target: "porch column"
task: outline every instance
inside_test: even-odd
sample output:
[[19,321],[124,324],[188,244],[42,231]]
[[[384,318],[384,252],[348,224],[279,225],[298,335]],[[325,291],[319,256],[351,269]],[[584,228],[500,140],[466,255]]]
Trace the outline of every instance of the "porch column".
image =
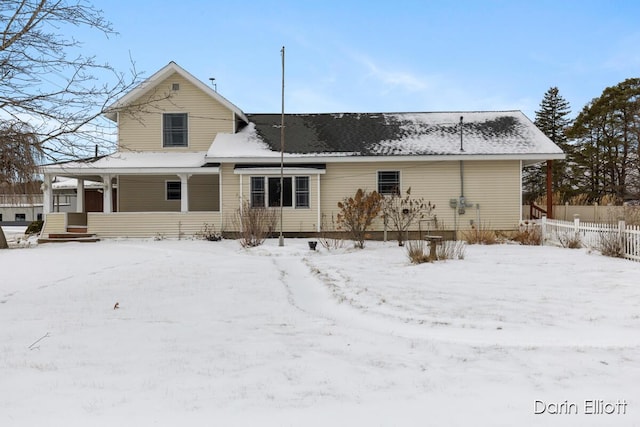
[[321,232],[322,230],[321,205],[321,191],[320,178],[320,174],[318,174],[317,176],[316,174],[317,184],[317,232]]
[[80,213],[84,211],[84,179],[79,178],[77,184],[77,189],[76,208],[76,212],[80,212]]
[[188,180],[190,176],[189,174],[178,174],[181,181],[181,212],[189,212],[189,203],[188,184]]
[[42,185],[43,195],[43,215],[51,213],[52,209],[53,192],[52,191],[52,176],[48,174],[44,174],[44,181]]
[[103,192],[103,213],[112,213],[112,179],[111,175],[102,175],[103,185],[104,183]]
[[547,217],[549,219],[554,219],[553,212],[553,183],[552,179],[553,171],[552,172],[553,164],[553,160],[547,160],[546,165],[546,183],[547,207],[546,205]]

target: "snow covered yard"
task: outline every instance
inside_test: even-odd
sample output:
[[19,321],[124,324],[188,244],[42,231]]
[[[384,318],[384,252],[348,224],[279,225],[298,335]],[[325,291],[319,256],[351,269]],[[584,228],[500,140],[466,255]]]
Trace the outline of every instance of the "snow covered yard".
[[[288,240],[283,248],[271,240],[261,247],[245,250],[236,242],[113,240],[90,244],[51,244],[0,252],[0,426],[58,425],[63,426],[107,425],[414,426],[437,425],[640,425],[640,264],[579,250],[508,245],[467,247],[465,259],[412,266],[396,243],[369,242],[364,250],[309,251],[306,240]],[[590,414],[593,400],[609,403],[626,402],[615,414]],[[575,407],[576,414],[550,414]],[[544,404],[547,412],[536,415]]]

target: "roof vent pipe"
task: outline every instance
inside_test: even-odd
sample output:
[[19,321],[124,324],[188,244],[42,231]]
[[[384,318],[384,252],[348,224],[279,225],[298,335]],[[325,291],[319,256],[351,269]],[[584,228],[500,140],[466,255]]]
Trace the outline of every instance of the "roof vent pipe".
[[463,152],[464,152],[463,143],[463,116],[460,116],[460,151]]

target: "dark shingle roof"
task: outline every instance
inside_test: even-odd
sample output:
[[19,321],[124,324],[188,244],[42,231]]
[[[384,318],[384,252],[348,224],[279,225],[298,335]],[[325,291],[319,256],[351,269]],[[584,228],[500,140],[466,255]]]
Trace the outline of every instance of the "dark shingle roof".
[[[454,154],[460,152],[460,117],[464,116],[463,135],[464,153],[471,154],[550,153],[561,153],[560,149],[538,130],[528,118],[518,111],[498,112],[403,113],[352,113],[330,114],[285,114],[285,152],[293,154],[318,154],[323,153],[361,155],[384,155],[388,156]],[[254,124],[257,136],[273,151],[280,151],[280,114],[247,114],[248,119]]]

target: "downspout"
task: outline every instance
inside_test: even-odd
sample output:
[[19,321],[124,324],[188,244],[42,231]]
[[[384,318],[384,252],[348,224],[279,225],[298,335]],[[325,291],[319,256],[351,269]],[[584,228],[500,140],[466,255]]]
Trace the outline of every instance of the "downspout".
[[[463,214],[466,203],[464,193],[464,161],[460,160],[459,164],[460,174],[460,196],[458,210],[460,214]],[[460,118],[460,152],[464,154],[463,139],[463,115]]]
[[219,175],[218,173],[219,181],[219,206],[218,208],[220,220],[219,229],[221,234],[223,231],[224,226],[223,217],[223,170],[224,166],[221,164],[219,167]]
[[553,182],[552,178],[553,172],[553,160],[547,160],[546,165],[546,190],[547,218],[552,219],[554,218],[553,211]]

